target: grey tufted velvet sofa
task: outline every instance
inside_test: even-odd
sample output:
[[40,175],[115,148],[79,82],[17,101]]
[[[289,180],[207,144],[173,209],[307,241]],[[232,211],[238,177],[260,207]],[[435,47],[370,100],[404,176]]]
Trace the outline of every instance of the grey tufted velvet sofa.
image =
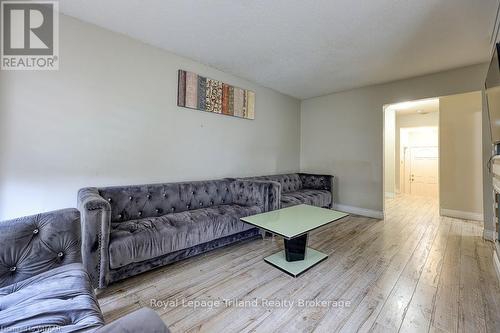
[[292,173],[290,174],[285,174],[262,176],[243,178],[246,179],[264,181],[269,181],[279,183],[281,191],[280,192],[280,208],[284,208],[295,205],[304,204],[327,208],[332,208],[334,203],[333,198],[334,180],[334,176],[304,173]]
[[279,185],[274,183],[245,180],[222,179],[220,180],[95,188],[82,188],[78,194],[78,207],[82,215],[82,238],[83,260],[95,288],[104,288],[110,283],[189,257],[241,240],[259,237],[259,230],[239,221],[243,217],[279,208]]
[[81,264],[80,219],[79,212],[75,209],[65,209],[56,211],[0,222],[0,332],[39,332],[52,330],[58,332],[131,332],[135,331],[148,332],[169,332],[157,314],[152,309],[141,309],[108,325],[104,325],[104,321],[88,275]]

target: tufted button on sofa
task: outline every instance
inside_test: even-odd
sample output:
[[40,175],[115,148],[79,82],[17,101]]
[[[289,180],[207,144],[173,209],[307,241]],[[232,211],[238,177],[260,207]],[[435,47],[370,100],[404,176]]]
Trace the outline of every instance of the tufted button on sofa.
[[263,176],[251,177],[246,179],[275,182],[280,185],[280,208],[283,208],[300,204],[305,204],[327,208],[332,208],[333,204],[333,185],[334,177],[330,175],[322,175],[302,173],[294,173],[292,174],[286,174]]
[[259,230],[240,221],[241,217],[277,209],[278,185],[267,182],[229,179],[220,180],[95,188],[85,188],[80,190],[78,196],[78,207],[82,216],[82,254],[84,263],[96,288],[104,288],[111,283],[172,262],[241,240],[259,237]]
[[[80,220],[79,212],[75,209],[65,209],[56,211],[0,222],[0,332],[43,332],[47,331],[62,332],[123,332],[125,328],[143,332],[169,332],[155,311],[143,310],[133,313],[114,322],[110,325],[104,325],[104,320],[88,276],[81,263]],[[132,322],[145,323],[139,326]]]

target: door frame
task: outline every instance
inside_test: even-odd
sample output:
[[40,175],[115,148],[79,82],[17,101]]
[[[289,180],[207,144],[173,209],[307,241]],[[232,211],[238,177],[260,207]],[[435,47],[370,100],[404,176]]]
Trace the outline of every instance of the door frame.
[[[385,182],[386,165],[385,161],[386,147],[385,143],[386,141],[386,122],[387,110],[391,108],[395,104],[400,104],[401,102],[394,101],[382,105],[382,113],[381,117],[382,127],[381,135],[382,151],[382,170],[381,168],[382,190],[381,196],[382,202],[382,216],[385,220],[386,206],[386,199],[385,195],[386,191]],[[441,152],[441,111],[438,107],[438,122],[437,126],[438,132],[438,152],[439,160],[440,162]],[[438,206],[441,210],[441,164],[439,161],[438,166]],[[440,96],[435,96],[433,97],[427,97],[419,98],[408,100],[410,102],[431,99],[438,99],[439,101]]]
[[[400,155],[400,193],[407,194],[411,194],[411,183],[410,183],[408,175],[411,171],[411,148],[409,147],[402,147],[403,151],[403,158],[402,160]],[[409,168],[409,170],[406,170],[407,165]]]

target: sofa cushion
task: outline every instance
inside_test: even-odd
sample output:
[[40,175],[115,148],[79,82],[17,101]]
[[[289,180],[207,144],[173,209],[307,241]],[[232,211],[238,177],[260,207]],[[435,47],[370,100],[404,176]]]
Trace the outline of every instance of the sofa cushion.
[[93,331],[105,324],[88,277],[81,264],[76,263],[62,266],[45,272],[22,281],[0,288],[0,328],[15,332],[28,331],[32,332],[44,331],[43,328],[54,327],[57,332],[77,332]]
[[110,265],[112,269],[119,268],[134,262],[140,262],[210,241],[219,238],[247,230],[253,227],[240,221],[241,217],[259,213],[263,210],[257,206],[222,205],[165,215],[160,217],[154,217],[117,223],[113,223],[110,238],[109,254],[110,258]]
[[280,183],[281,187],[282,193],[294,192],[302,189],[302,183],[301,179],[298,174],[283,174],[279,175],[273,175],[265,176],[251,177],[247,179],[263,180],[272,181]]
[[80,223],[80,215],[76,209],[64,209],[0,222],[0,288],[31,277],[46,271],[71,263],[81,262]]
[[327,207],[331,205],[332,199],[331,192],[324,190],[316,190],[304,189],[298,191],[283,193],[281,198],[282,208],[300,204],[306,204],[321,207]]
[[210,206],[219,205],[227,205],[233,203],[232,192],[230,188],[231,180],[225,179],[221,180],[214,180],[191,182],[141,185],[108,187],[99,189],[99,194],[110,203],[111,211],[111,222],[122,222],[132,220],[155,217],[159,217],[169,214],[198,209]]

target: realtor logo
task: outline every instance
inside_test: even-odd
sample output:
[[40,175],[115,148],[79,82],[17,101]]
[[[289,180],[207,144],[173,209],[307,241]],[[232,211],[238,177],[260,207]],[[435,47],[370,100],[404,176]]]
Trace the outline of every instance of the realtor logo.
[[1,1],[1,70],[57,70],[59,62],[58,51],[58,3],[55,1]]

